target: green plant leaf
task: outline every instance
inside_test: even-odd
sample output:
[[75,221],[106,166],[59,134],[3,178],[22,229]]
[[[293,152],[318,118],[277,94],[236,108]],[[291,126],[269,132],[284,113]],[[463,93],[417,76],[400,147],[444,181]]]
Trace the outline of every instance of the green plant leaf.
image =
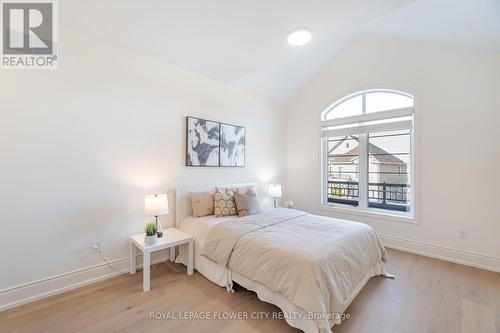
[[151,222],[146,224],[144,229],[147,236],[154,236],[157,232],[157,228],[156,223]]

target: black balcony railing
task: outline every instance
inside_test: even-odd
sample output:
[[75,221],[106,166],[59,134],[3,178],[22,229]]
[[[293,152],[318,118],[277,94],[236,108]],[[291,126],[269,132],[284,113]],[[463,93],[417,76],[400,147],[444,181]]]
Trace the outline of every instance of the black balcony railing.
[[328,181],[328,202],[347,204],[357,206],[359,197],[359,182],[343,181]]
[[[410,207],[409,195],[410,185],[408,184],[388,183],[385,182],[381,183],[369,183],[368,194],[368,207],[400,211],[409,211]],[[354,206],[358,206],[359,194],[359,183],[350,181],[328,181],[328,202],[346,204]]]

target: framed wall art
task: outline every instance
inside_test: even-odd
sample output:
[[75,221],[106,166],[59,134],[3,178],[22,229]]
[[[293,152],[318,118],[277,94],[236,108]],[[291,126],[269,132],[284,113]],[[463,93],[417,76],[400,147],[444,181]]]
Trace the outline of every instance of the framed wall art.
[[220,166],[225,166],[240,167],[245,166],[245,128],[238,126],[221,123],[220,128]]
[[186,136],[187,140],[186,149],[186,166],[201,166],[210,167],[219,166],[220,123],[192,117],[187,117],[186,126]]
[[245,127],[223,123],[192,117],[186,117],[186,166],[209,167],[245,167],[245,162],[246,131]]

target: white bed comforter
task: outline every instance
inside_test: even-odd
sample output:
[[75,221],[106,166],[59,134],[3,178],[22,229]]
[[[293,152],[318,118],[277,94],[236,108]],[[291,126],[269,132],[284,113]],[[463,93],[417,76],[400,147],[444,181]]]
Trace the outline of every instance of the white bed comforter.
[[291,209],[276,209],[256,215],[231,219],[214,226],[207,236],[201,255],[233,271],[259,283],[287,298],[290,302],[306,310],[313,318],[321,332],[330,332],[330,328],[339,321],[334,314],[343,314],[352,299],[353,291],[358,287],[372,267],[378,263],[383,267],[387,254],[380,240],[372,228],[365,224],[318,216]]

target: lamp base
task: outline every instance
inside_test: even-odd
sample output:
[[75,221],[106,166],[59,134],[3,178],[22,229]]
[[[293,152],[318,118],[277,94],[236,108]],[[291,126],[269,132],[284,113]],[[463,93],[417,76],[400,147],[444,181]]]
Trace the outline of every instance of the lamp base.
[[273,208],[279,208],[278,199],[277,197],[273,197]]
[[157,231],[157,237],[159,238],[163,237],[163,233],[162,226],[158,219],[158,216],[155,216]]

